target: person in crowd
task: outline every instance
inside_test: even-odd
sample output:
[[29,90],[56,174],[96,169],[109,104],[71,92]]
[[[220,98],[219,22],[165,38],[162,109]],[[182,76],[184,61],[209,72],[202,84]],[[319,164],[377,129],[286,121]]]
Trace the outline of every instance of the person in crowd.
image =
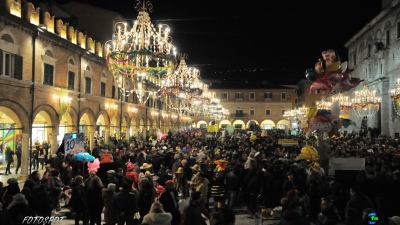
[[165,183],[165,190],[161,195],[159,198],[159,202],[162,204],[165,211],[171,213],[172,217],[171,225],[179,225],[181,217],[179,209],[178,192],[174,189],[174,185],[172,180],[167,180]]
[[156,201],[151,205],[150,212],[146,215],[145,215],[143,219],[142,224],[151,225],[171,225],[172,217],[171,213],[165,212],[163,208],[163,206],[160,202]]
[[206,225],[206,220],[207,220],[202,212],[204,203],[202,203],[199,192],[192,192],[191,199],[190,197],[189,205],[184,209],[182,217],[182,225]]
[[17,163],[16,167],[15,174],[18,174],[18,170],[19,170],[21,166],[22,148],[21,144],[19,144],[21,143],[17,144],[15,154],[17,159]]
[[32,215],[28,202],[24,195],[22,193],[18,193],[12,197],[12,201],[10,203],[7,207],[8,222],[4,223],[6,224],[13,225],[19,225],[24,224],[24,218],[27,216]]
[[20,193],[20,188],[19,188],[17,179],[13,178],[9,178],[7,181],[7,183],[8,185],[3,189],[1,199],[4,207],[8,207],[8,206],[11,202],[13,198],[16,194]]
[[139,210],[141,218],[142,218],[149,212],[151,205],[153,202],[155,198],[155,190],[154,185],[152,179],[152,175],[150,171],[146,171],[144,175],[142,173],[142,177],[139,180],[139,196],[138,198]]
[[61,193],[63,189],[63,184],[60,178],[60,175],[58,170],[53,170],[50,172],[50,176],[47,179],[49,195],[50,199],[50,206],[52,210],[60,211],[60,201]]
[[346,225],[361,225],[362,223],[362,214],[363,210],[369,208],[373,208],[373,204],[369,198],[361,192],[361,187],[357,186],[353,186],[350,190],[351,199],[350,197],[350,199],[347,203],[345,211],[345,219]]
[[101,214],[103,209],[103,205],[102,192],[103,184],[101,180],[98,176],[94,175],[87,181],[87,185],[85,185],[86,199],[88,212],[88,216],[90,225],[101,225]]
[[87,223],[88,217],[87,213],[88,209],[87,199],[84,184],[84,178],[79,175],[74,178],[74,179],[72,183],[72,191],[70,203],[72,213],[73,212],[75,221],[75,225],[79,225],[79,221],[83,221],[83,224],[86,225]]
[[14,161],[13,154],[14,156],[14,153],[12,149],[8,146],[6,148],[5,155],[5,159],[7,163],[6,169],[5,171],[5,175],[11,174],[11,169],[10,171],[11,165]]
[[132,184],[127,180],[126,180],[121,183],[122,190],[116,194],[114,203],[118,216],[118,225],[122,225],[126,223],[128,225],[130,225],[137,224],[140,219],[140,217],[138,205],[138,193],[137,191],[132,189]]
[[106,189],[103,189],[102,198],[103,196],[104,206],[104,216],[105,224],[108,225],[114,225],[117,223],[118,219],[118,215],[116,209],[115,211],[116,188],[116,184],[112,183],[109,183]]

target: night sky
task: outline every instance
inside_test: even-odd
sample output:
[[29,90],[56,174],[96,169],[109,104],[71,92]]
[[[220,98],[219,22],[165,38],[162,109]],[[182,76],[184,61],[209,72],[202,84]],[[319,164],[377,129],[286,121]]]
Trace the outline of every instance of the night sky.
[[[239,79],[254,81],[267,80],[276,84],[294,84],[304,77],[304,72],[307,67],[311,67],[318,58],[322,49],[333,48],[338,50],[342,58],[346,57],[346,50],[343,44],[349,39],[374,17],[378,14],[381,8],[380,0],[355,0],[317,1],[313,0],[301,1],[285,1],[249,0],[244,1],[222,0],[153,0],[154,10],[151,16],[155,24],[161,22],[171,25],[173,41],[180,53],[185,53],[189,54],[188,63],[196,66],[201,70],[203,78],[224,80]],[[117,11],[127,18],[132,18],[136,17],[133,0],[82,0],[85,2]]]

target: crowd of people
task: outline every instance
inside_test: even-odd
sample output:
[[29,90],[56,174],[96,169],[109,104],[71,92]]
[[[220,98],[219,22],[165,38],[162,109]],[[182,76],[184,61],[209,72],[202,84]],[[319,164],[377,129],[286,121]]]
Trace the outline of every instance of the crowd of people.
[[[7,221],[7,224],[21,224],[26,215],[50,216],[64,207],[70,209],[70,217],[74,219],[76,224],[101,224],[103,213],[105,224],[189,225],[201,225],[205,224],[222,225],[235,224],[235,210],[245,208],[253,219],[260,217],[280,220],[281,225],[304,225],[308,224],[327,225],[357,225],[370,224],[370,215],[377,215],[376,224],[400,225],[400,158],[398,152],[399,140],[382,137],[373,139],[354,134],[346,134],[325,140],[301,137],[296,137],[299,145],[283,146],[277,143],[279,139],[291,137],[283,132],[271,130],[268,134],[257,132],[237,132],[232,135],[225,133],[212,134],[198,130],[192,130],[170,133],[159,140],[137,140],[132,138],[130,143],[121,141],[108,145],[98,145],[89,152],[100,161],[100,169],[88,172],[88,164],[62,152],[46,160],[44,173],[33,171],[20,190],[17,179],[9,179],[6,186],[0,185],[0,221]],[[327,164],[322,163],[325,157],[321,156],[321,163],[298,158],[300,151],[304,145],[314,145],[321,153],[323,148],[327,148],[328,157],[350,157],[365,158],[365,169],[349,173],[347,177],[342,175],[329,176]]]

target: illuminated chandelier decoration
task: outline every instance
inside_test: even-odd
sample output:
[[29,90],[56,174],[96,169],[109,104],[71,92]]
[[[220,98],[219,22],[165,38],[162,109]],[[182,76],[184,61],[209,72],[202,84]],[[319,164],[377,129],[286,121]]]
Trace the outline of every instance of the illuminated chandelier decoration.
[[320,110],[326,110],[330,111],[332,106],[332,102],[326,101],[323,99],[321,101],[317,101],[316,104],[317,109]]
[[337,102],[339,104],[340,110],[340,114],[343,115],[348,115],[350,112],[352,105],[351,101],[350,100],[349,96],[344,95],[341,93],[338,94],[332,97],[332,102]]
[[375,115],[379,110],[380,108],[381,98],[377,96],[376,90],[371,91],[367,86],[363,86],[365,87],[363,89],[359,91],[355,91],[354,96],[354,97],[351,102],[352,109],[356,112],[358,116],[362,118],[367,117],[371,117]]
[[152,12],[153,6],[149,0],[137,0],[136,7],[138,15],[131,28],[127,22],[119,22],[115,24],[112,40],[106,42],[107,64],[109,69],[112,73],[122,94],[126,95],[134,93],[136,94],[140,103],[144,103],[158,90],[160,83],[159,81],[161,77],[172,73],[174,69],[176,60],[176,49],[172,44],[172,40],[170,36],[170,28],[166,25],[159,25],[157,30],[152,23],[149,14]]
[[400,107],[400,79],[397,79],[396,84],[396,86],[392,89],[390,91],[390,96],[391,96],[394,109],[395,110],[397,115],[400,116],[400,113],[398,108]]

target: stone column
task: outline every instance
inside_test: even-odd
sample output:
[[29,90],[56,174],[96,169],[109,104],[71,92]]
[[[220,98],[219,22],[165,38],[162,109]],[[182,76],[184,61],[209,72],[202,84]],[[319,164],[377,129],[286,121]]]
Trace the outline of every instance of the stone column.
[[56,154],[58,149],[57,140],[57,138],[58,132],[55,132],[55,129],[57,128],[53,128],[53,130],[51,134],[49,134],[49,140],[51,147],[51,154]]
[[104,136],[105,134],[104,141],[105,139],[105,144],[108,144],[109,143],[110,129],[109,127],[106,127],[105,130],[104,134],[105,132]]
[[93,150],[95,142],[94,144],[94,130],[90,130],[89,133],[89,138],[90,146],[90,150]]
[[24,180],[28,177],[29,169],[29,150],[30,146],[29,145],[29,141],[30,135],[27,133],[23,133],[22,136],[22,146],[21,165],[20,179]]
[[377,118],[381,120],[381,133],[384,135],[390,135],[389,124],[391,120],[389,113],[389,112],[391,109],[391,101],[389,93],[389,79],[383,79],[381,85],[382,85],[381,90],[382,103],[381,104],[381,118]]

